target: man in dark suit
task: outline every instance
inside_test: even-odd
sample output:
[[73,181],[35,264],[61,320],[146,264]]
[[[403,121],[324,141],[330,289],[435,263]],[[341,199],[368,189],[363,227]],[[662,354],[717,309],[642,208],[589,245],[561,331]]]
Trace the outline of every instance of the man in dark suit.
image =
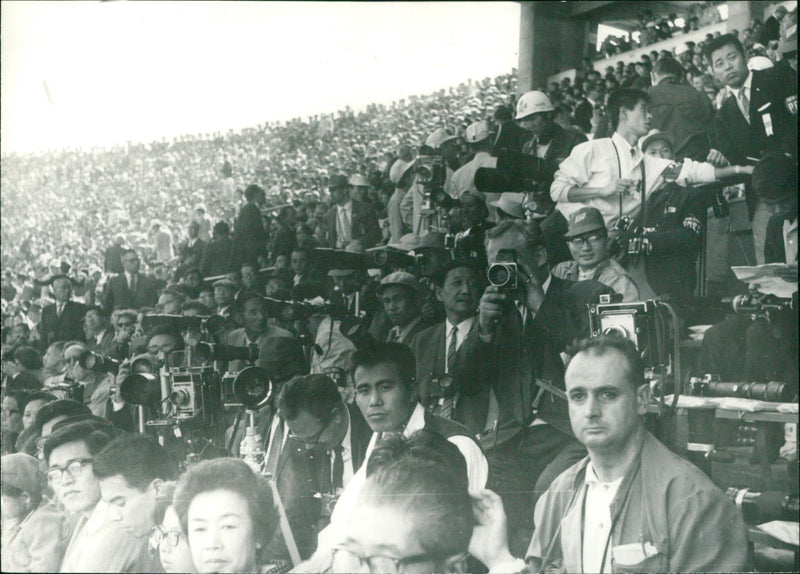
[[121,262],[121,256],[124,249],[123,244],[125,239],[121,236],[115,237],[113,245],[106,250],[104,256],[104,271],[107,273],[123,273],[123,268]]
[[150,307],[155,306],[158,300],[158,292],[155,282],[150,278],[139,273],[140,261],[136,251],[132,249],[126,249],[122,254],[123,273],[111,278],[107,283],[104,298],[104,307],[107,313],[111,313],[114,309],[123,308],[138,309],[142,307]]
[[244,191],[246,202],[240,209],[234,226],[233,249],[232,265],[237,269],[245,262],[259,263],[259,258],[266,260],[268,236],[264,228],[260,208],[265,201],[266,197],[265,191],[257,185],[251,184]]
[[176,271],[176,279],[184,278],[190,269],[199,267],[207,243],[199,238],[200,224],[196,221],[190,221],[188,228],[188,240],[179,246],[179,260],[178,267]]
[[45,349],[52,343],[56,341],[69,341],[73,340],[84,341],[83,320],[87,309],[82,303],[71,301],[72,291],[72,282],[66,275],[57,275],[52,277],[50,282],[56,302],[43,308],[39,331],[42,344]]
[[209,243],[204,245],[204,250],[200,264],[200,272],[203,277],[216,277],[223,275],[232,271],[231,258],[233,250],[233,243],[230,237],[230,229],[228,224],[224,221],[219,221],[214,225],[212,239]]
[[476,434],[486,429],[489,410],[489,381],[483,374],[480,354],[475,351],[479,341],[476,320],[476,311],[480,294],[479,271],[471,261],[463,259],[454,261],[447,265],[436,281],[436,298],[444,305],[446,320],[419,332],[412,345],[416,359],[416,374],[420,403],[434,414],[460,422]]
[[506,220],[487,233],[487,253],[490,263],[516,262],[517,278],[513,288],[488,287],[480,301],[478,324],[479,338],[476,353],[481,359],[481,367],[492,374],[491,387],[499,409],[495,418],[498,431],[484,441],[495,482],[494,488],[507,493],[505,508],[510,510],[509,523],[515,534],[511,546],[522,545],[529,539],[536,493],[544,491],[556,476],[585,455],[585,450],[572,434],[564,391],[564,365],[561,355],[575,338],[588,333],[587,303],[597,301],[601,293],[614,293],[610,288],[595,281],[570,282],[550,275],[544,236],[536,222]]
[[127,333],[117,337],[114,327],[110,324],[108,315],[102,307],[92,306],[87,309],[84,321],[87,347],[93,352],[120,361],[127,359],[128,345],[126,341]]
[[502,149],[511,154],[520,154],[526,142],[530,140],[532,135],[529,131],[520,126],[512,120],[512,114],[510,109],[505,104],[497,107],[493,115],[493,118],[498,127],[497,131],[497,135],[493,144],[492,155],[498,156]]
[[[276,417],[272,428],[266,460],[266,468],[275,478],[301,557],[306,558],[311,555],[316,547],[316,535],[327,523],[336,498],[363,463],[372,432],[358,408],[344,403],[335,383],[325,375],[318,374],[295,377],[283,385],[277,400],[280,418]],[[274,559],[286,559],[288,555],[279,532],[270,545],[268,554]]]
[[329,188],[335,203],[325,217],[326,233],[329,245],[334,248],[342,249],[353,241],[358,240],[365,249],[374,246],[381,238],[381,234],[376,213],[370,204],[351,200],[349,192],[349,184],[346,177],[342,175],[335,175],[330,179]]
[[593,132],[592,120],[596,113],[599,115],[602,111],[603,91],[602,85],[598,82],[589,85],[587,89],[587,97],[576,106],[573,117],[573,123],[577,126],[587,135]]
[[379,342],[398,342],[410,346],[418,333],[430,325],[420,316],[419,301],[421,289],[417,279],[410,273],[403,271],[396,271],[384,277],[375,292],[383,307],[382,311],[390,327]]
[[[784,65],[762,70],[748,71],[744,50],[738,39],[729,33],[710,41],[706,48],[706,53],[719,80],[726,85],[731,95],[723,104],[714,118],[714,130],[716,146],[731,165],[745,165],[759,159],[767,152],[784,152],[797,160],[797,77],[794,71]],[[764,264],[764,244],[767,224],[774,211],[753,192],[752,187],[748,185],[746,191],[747,204],[753,223],[753,231],[757,262]]]

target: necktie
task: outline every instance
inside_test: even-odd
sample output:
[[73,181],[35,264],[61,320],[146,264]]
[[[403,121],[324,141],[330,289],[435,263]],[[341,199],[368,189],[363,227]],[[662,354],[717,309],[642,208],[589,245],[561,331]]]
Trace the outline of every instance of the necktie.
[[135,274],[130,276],[129,289],[132,294],[133,294],[135,290],[136,284],[136,278]]
[[343,460],[343,447],[339,445],[333,448],[334,457],[332,465],[332,485],[334,490],[343,488],[344,463]]
[[[447,367],[447,373],[452,376],[452,373],[455,361],[455,357],[457,350],[457,337],[458,331],[456,327],[453,326],[448,346],[446,365]],[[437,414],[446,418],[451,418],[454,405],[454,397],[447,397],[440,399],[439,411]]]
[[387,342],[397,342],[399,339],[400,330],[399,326],[395,326],[390,330],[388,335],[387,338]]
[[745,93],[745,88],[743,87],[739,93],[739,98],[741,110],[747,122],[750,123],[749,100]]
[[57,317],[59,317],[60,318],[63,312],[64,306],[64,304],[62,303],[57,306]]

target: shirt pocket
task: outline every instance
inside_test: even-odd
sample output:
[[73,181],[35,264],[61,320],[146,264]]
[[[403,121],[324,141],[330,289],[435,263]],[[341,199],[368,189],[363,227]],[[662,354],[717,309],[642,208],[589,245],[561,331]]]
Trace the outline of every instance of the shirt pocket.
[[669,563],[666,555],[659,553],[632,564],[622,564],[612,559],[612,571],[616,573],[659,573],[669,571]]

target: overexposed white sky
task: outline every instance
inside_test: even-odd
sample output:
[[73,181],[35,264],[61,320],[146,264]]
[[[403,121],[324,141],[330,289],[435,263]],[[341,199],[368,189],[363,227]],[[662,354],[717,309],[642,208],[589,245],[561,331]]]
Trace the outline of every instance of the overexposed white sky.
[[263,122],[335,111],[349,105],[357,110],[371,102],[385,102],[511,71],[518,63],[519,5],[515,3],[407,2],[376,3],[316,2],[28,2],[2,1],[2,102],[0,134],[3,153],[122,143],[253,126]]

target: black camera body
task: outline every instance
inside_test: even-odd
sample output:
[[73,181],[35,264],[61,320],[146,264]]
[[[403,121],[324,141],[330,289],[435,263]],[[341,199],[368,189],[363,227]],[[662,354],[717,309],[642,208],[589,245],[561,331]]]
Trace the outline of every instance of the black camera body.
[[640,302],[614,303],[591,305],[589,309],[591,337],[596,337],[601,335],[614,334],[620,336],[633,342],[640,351],[648,345],[651,332],[650,323],[655,313],[655,306],[653,301],[642,301]]
[[727,488],[726,494],[742,512],[743,519],[749,524],[757,524],[776,520],[797,522],[800,517],[800,497],[777,491],[756,492],[746,488],[739,489],[734,487]]
[[514,262],[496,262],[489,265],[487,272],[487,278],[490,284],[503,290],[514,291],[518,289],[519,281],[518,265]]
[[446,164],[444,158],[439,155],[434,155],[430,156],[419,156],[416,163],[415,172],[418,183],[427,189],[438,189],[444,186],[446,179]]
[[642,228],[638,221],[628,216],[622,216],[617,221],[614,228],[618,233],[616,241],[622,252],[630,256],[637,256],[641,254],[643,250]]
[[456,392],[456,384],[451,374],[432,374],[430,382],[428,397],[428,405],[430,408],[434,408],[440,398],[451,398],[455,396]]

